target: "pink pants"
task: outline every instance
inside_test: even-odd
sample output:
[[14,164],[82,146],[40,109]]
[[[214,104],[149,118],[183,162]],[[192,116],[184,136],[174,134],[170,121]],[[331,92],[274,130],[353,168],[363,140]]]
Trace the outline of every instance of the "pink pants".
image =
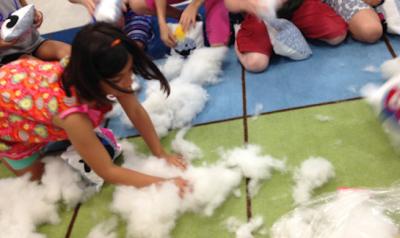
[[[227,9],[224,4],[224,0],[205,0],[206,24],[206,31],[209,42],[212,45],[220,44],[227,45],[229,40],[230,34],[229,14]],[[155,0],[145,0],[147,5],[149,9],[154,11],[156,10],[155,5]],[[182,2],[185,0],[167,0],[168,5]]]

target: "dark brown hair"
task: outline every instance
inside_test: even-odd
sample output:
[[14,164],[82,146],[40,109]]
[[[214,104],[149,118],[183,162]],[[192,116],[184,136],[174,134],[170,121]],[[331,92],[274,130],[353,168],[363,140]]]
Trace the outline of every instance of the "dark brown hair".
[[[133,72],[141,76],[147,80],[156,80],[160,81],[161,87],[169,96],[170,90],[169,83],[157,67],[141,48],[138,47],[134,41],[129,38],[119,29],[108,23],[98,23],[85,26],[76,36],[72,44],[72,51],[69,63],[65,69],[62,80],[63,86],[69,96],[70,90],[74,86],[79,98],[88,101],[95,101],[101,104],[107,104],[111,102],[99,83],[103,81],[116,90],[126,93],[133,93],[132,90],[123,89],[110,80],[112,78],[119,74],[126,65],[131,54],[133,62]],[[116,44],[116,40],[121,42]]]

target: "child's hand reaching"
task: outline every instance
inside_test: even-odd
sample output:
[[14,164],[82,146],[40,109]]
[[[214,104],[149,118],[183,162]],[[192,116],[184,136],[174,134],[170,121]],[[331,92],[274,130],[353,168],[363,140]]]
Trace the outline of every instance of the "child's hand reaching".
[[187,168],[187,164],[181,156],[173,154],[168,154],[162,157],[168,162],[168,163],[181,169],[184,170]]
[[100,1],[96,0],[68,0],[72,3],[75,3],[83,5],[88,11],[91,16],[95,15],[94,14],[94,13],[97,3]]
[[180,177],[176,177],[168,180],[172,180],[174,183],[179,189],[179,195],[182,199],[183,198],[186,192],[191,192],[188,181]]
[[169,28],[167,24],[168,23],[162,23],[164,24],[159,24],[160,30],[160,36],[165,45],[171,48],[174,48],[176,45],[176,41],[175,37]]
[[18,41],[20,39],[16,39],[12,41],[4,41],[4,40],[0,38],[0,50],[4,50],[10,48],[15,45]]
[[181,16],[180,19],[179,23],[181,24],[184,32],[187,32],[190,28],[195,26],[196,22],[196,18],[198,10],[198,8],[193,4],[188,4],[190,5],[186,7]]
[[43,19],[43,13],[40,11],[35,9],[34,23],[33,24],[35,25],[32,25],[36,28],[38,28],[42,25]]

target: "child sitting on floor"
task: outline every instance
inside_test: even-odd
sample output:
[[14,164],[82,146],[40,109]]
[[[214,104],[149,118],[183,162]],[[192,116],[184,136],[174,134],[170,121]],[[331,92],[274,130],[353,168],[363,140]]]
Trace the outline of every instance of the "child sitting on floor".
[[[123,24],[122,28],[126,35],[137,43],[139,47],[143,49],[147,49],[148,44],[154,37],[154,33],[152,25],[150,16],[140,15],[137,14],[131,10],[128,10],[125,4],[123,4],[124,18]],[[72,3],[76,3],[85,6],[91,16],[94,16],[96,7],[97,7],[99,1],[91,0],[68,0]]]
[[[62,42],[51,40],[46,40],[42,38],[37,30],[43,22],[43,14],[39,11],[35,9],[35,16],[33,28],[29,35],[25,35],[18,39],[8,42],[0,38],[0,65],[8,63],[21,57],[22,56],[31,55],[42,60],[60,60],[70,54],[70,46],[67,44]],[[2,0],[0,4],[0,26],[5,21],[10,14],[22,7],[27,5],[26,0]]]
[[[336,45],[342,42],[346,38],[347,26],[343,19],[338,15],[334,11],[331,7],[319,0],[279,0],[277,17],[289,19],[303,34],[307,38],[320,40],[332,45]],[[263,8],[258,0],[224,0],[228,9],[233,12],[242,12],[247,13],[243,22],[242,22],[236,38],[235,49],[239,60],[246,70],[254,72],[259,72],[263,71],[268,67],[270,59],[273,53],[273,49],[266,24],[257,17],[259,10]]]

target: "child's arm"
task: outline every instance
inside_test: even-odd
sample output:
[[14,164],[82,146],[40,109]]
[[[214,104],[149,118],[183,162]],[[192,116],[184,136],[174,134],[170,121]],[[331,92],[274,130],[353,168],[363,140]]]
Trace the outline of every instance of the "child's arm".
[[259,1],[257,0],[224,0],[225,5],[230,12],[236,12],[234,13],[241,12],[245,12],[253,15],[257,15],[258,14],[258,10],[260,7]]
[[14,46],[18,41],[18,39],[11,41],[7,42],[9,41],[4,41],[0,36],[0,51],[8,49]]
[[169,47],[173,48],[176,44],[176,40],[174,36],[168,27],[166,20],[167,2],[167,0],[155,0],[156,11],[160,32],[160,37],[165,44]]
[[190,27],[195,25],[196,23],[196,18],[198,11],[198,10],[201,6],[203,4],[204,0],[193,0],[185,9],[182,14],[179,22],[182,26],[184,32],[187,32],[190,28]]
[[186,164],[179,156],[167,154],[164,150],[157,135],[153,125],[150,118],[145,110],[137,99],[135,95],[131,94],[124,94],[124,96],[118,97],[118,101],[119,101],[128,117],[134,125],[139,132],[154,155],[160,158],[164,158],[170,163],[185,170]]
[[155,183],[159,183],[168,180],[173,180],[176,185],[180,188],[180,192],[182,195],[186,186],[186,181],[180,178],[166,179],[148,175],[115,165],[112,161],[108,153],[97,137],[91,122],[85,114],[76,113],[69,116],[63,120],[59,119],[55,119],[55,124],[60,125],[66,132],[71,143],[90,167],[101,177],[106,181],[115,184],[128,185],[138,187],[144,187]]
[[95,15],[94,14],[94,10],[95,12],[96,4],[99,2],[95,0],[69,0],[69,2],[83,5],[88,11],[91,16]]
[[25,6],[29,4],[25,1],[27,0],[19,0],[19,1],[21,5],[21,6]]

